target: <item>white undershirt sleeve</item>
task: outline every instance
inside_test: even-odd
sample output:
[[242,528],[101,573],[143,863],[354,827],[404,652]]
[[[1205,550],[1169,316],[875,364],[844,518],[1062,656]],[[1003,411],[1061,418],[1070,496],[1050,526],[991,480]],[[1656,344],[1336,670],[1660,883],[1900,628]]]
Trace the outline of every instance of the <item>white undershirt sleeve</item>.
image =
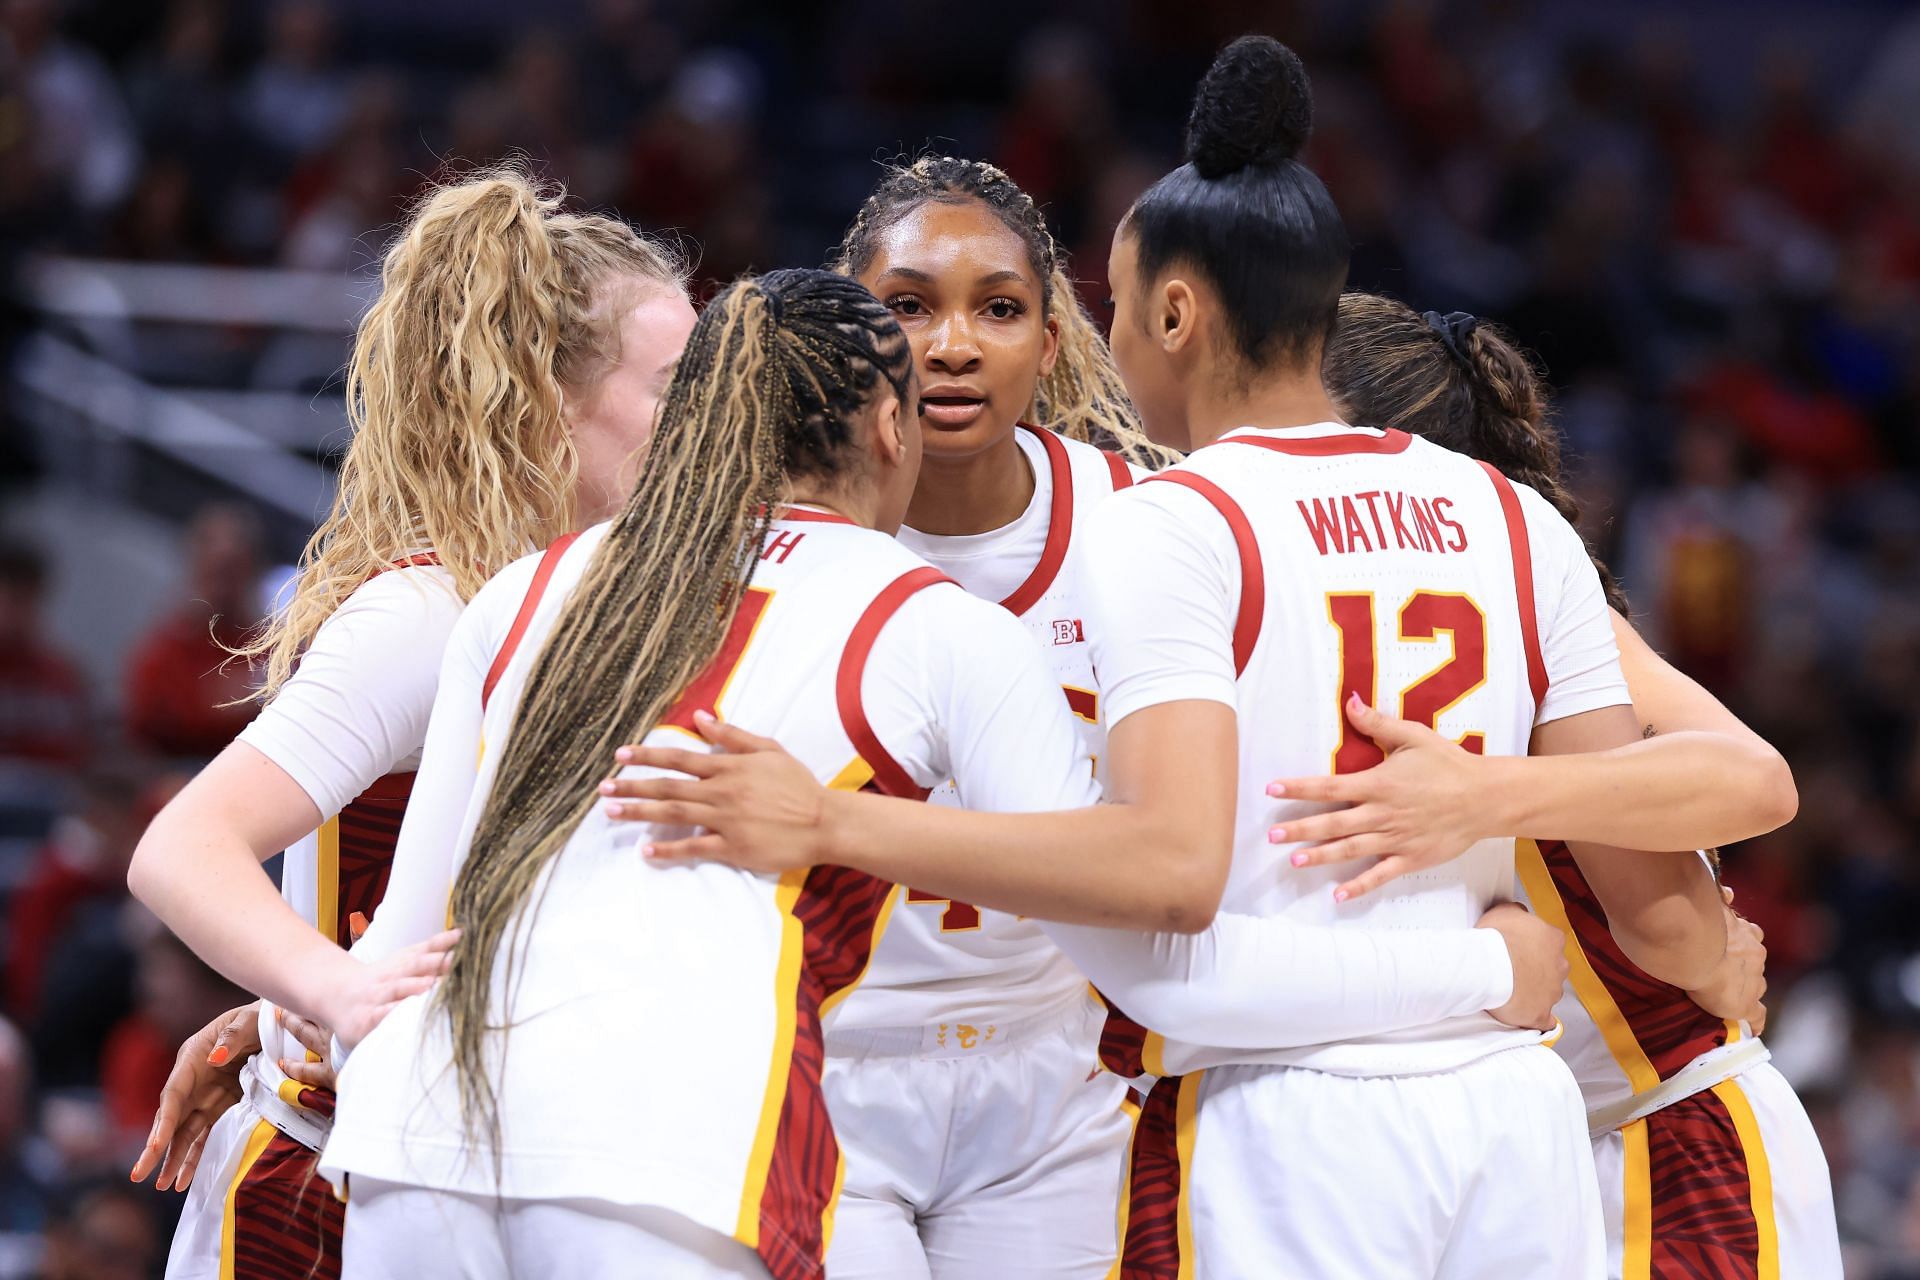
[[1236,705],[1236,679],[1232,642],[1238,613],[1240,570],[1232,532],[1221,515],[1202,497],[1173,483],[1148,481],[1115,495],[1096,508],[1069,555],[1079,556],[1093,668],[1101,690],[1102,717],[1108,732],[1129,714],[1150,706],[1193,698]]
[[358,588],[319,627],[292,676],[238,738],[267,757],[298,783],[323,815],[335,815],[373,783],[413,756],[422,741],[434,696],[442,646],[462,608],[444,572],[434,568],[410,568],[381,573]]
[[1445,1019],[1499,1007],[1512,996],[1513,972],[1504,940],[1492,929],[1426,929],[1379,931],[1297,924],[1286,919],[1220,913],[1208,929],[1196,934],[1142,934],[1043,922],[1044,930],[1105,996],[1133,1020],[1169,1038],[1224,1048],[1285,1048],[1337,1042],[1430,1025]]
[[1548,676],[1548,690],[1535,716],[1536,725],[1611,706],[1632,702],[1619,663],[1619,655],[1602,584],[1580,534],[1538,493],[1525,485],[1515,485],[1525,517],[1532,551],[1536,609],[1542,654]]

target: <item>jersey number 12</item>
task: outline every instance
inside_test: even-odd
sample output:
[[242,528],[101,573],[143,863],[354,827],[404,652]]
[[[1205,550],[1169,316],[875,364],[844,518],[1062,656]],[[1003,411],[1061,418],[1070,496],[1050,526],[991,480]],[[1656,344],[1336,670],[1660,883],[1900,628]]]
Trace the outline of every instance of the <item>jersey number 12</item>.
[[[1448,660],[1402,690],[1399,717],[1434,727],[1438,716],[1481,686],[1487,675],[1485,615],[1476,603],[1464,594],[1420,591],[1410,596],[1398,614],[1398,635],[1402,641],[1435,643],[1443,631],[1450,637],[1452,652]],[[1351,727],[1344,710],[1349,696],[1356,693],[1370,705],[1376,705],[1377,634],[1374,594],[1366,593],[1329,593],[1326,610],[1340,640],[1340,677],[1336,714],[1341,733],[1332,761],[1333,773],[1357,772],[1382,762],[1384,755],[1372,741]],[[1484,734],[1470,731],[1459,740],[1461,746],[1478,754],[1484,750]]]

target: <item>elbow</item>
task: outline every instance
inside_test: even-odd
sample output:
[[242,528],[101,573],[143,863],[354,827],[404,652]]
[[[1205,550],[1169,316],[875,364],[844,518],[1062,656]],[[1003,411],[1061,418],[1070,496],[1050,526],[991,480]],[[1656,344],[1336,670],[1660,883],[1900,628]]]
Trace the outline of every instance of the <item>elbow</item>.
[[1183,934],[1194,934],[1203,932],[1211,926],[1219,908],[1219,895],[1215,893],[1209,901],[1205,895],[1182,893],[1177,900],[1169,903],[1161,923],[1165,931]]
[[156,858],[147,839],[143,838],[137,845],[128,865],[126,876],[127,887],[132,896],[148,907],[152,906],[151,898],[158,876],[154,865]]
[[1791,768],[1779,752],[1768,746],[1765,750],[1765,758],[1757,763],[1755,791],[1756,805],[1756,822],[1765,824],[1754,834],[1763,834],[1787,825],[1797,816],[1799,799]]
[[1154,927],[1173,933],[1190,934],[1203,932],[1211,926],[1220,908],[1232,855],[1231,835],[1230,831],[1218,837],[1197,839],[1190,836],[1176,846],[1181,852],[1174,875],[1170,877],[1169,892],[1161,905],[1163,914]]

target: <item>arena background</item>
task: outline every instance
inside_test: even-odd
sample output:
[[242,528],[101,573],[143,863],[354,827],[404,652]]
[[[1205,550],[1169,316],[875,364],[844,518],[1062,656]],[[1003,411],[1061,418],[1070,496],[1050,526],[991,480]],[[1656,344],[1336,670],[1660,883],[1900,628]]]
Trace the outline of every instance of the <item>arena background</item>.
[[170,778],[222,746],[247,713],[218,706],[247,687],[207,639],[257,619],[324,503],[344,426],[337,375],[386,230],[436,173],[520,151],[588,204],[689,238],[708,285],[749,267],[819,263],[886,158],[929,143],[1000,162],[1045,205],[1093,301],[1116,216],[1174,158],[1188,92],[1217,45],[1246,29],[1279,35],[1307,59],[1319,107],[1310,160],[1329,182],[1357,242],[1353,284],[1500,320],[1548,363],[1595,545],[1624,575],[1643,627],[1788,755],[1798,776],[1801,816],[1781,833],[1727,851],[1727,877],[1771,948],[1772,1051],[1820,1125],[1856,1278],[1920,1277],[1920,500],[1920,11],[1899,4],[1151,3],[547,0],[0,2],[0,878],[0,1278],[156,1275],[176,1201],[124,1178],[178,1040],[239,997],[180,950],[124,893],[126,856]]

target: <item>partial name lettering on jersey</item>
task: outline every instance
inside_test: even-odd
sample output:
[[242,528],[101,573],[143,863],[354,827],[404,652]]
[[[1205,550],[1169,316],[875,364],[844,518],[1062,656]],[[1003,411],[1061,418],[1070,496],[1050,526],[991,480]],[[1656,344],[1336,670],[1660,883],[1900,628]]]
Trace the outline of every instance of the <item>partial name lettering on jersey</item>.
[[806,537],[806,533],[802,531],[784,530],[771,530],[759,558],[764,562],[769,561],[778,564],[785,564],[791,553],[799,547]]
[[1459,553],[1468,550],[1467,530],[1453,515],[1454,500],[1444,496],[1425,497],[1392,490],[1370,490],[1359,493],[1297,499],[1295,505],[1321,556],[1397,550],[1441,554]]

